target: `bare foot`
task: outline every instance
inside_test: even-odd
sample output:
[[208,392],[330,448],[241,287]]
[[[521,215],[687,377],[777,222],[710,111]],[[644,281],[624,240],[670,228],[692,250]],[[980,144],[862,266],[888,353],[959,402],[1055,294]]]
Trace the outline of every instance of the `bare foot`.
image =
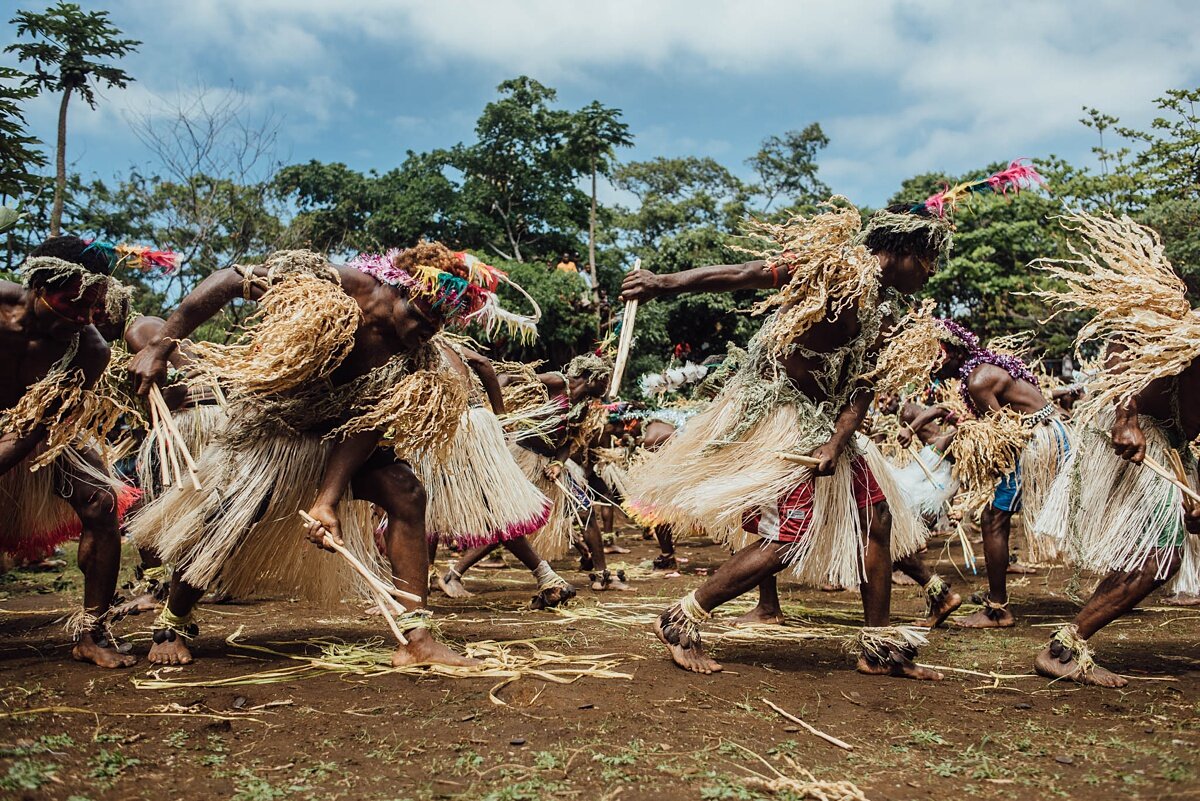
[[672,658],[676,665],[686,670],[707,675],[723,670],[721,665],[706,655],[697,633],[694,637],[676,630],[673,624],[669,630],[664,627],[663,615],[655,619],[654,630],[659,640],[668,647]]
[[1006,574],[1019,575],[1037,575],[1037,569],[1019,562],[1011,562],[1006,569]]
[[747,613],[733,620],[732,625],[740,627],[749,627],[759,625],[782,625],[784,621],[784,616],[781,610],[777,609],[773,610],[766,609],[761,606],[757,606]]
[[1063,653],[1070,656],[1067,662],[1062,662],[1060,657],[1055,657],[1048,646],[1037,655],[1034,666],[1037,673],[1048,678],[1070,680],[1081,684],[1112,688],[1120,688],[1127,685],[1129,681],[1095,664],[1087,673],[1081,671],[1074,658],[1074,654],[1069,651]]
[[893,650],[888,664],[875,664],[863,656],[859,656],[856,668],[858,672],[868,675],[881,675],[927,681],[941,681],[945,676],[937,671],[919,666],[903,655]]
[[1006,609],[986,607],[964,618],[956,619],[952,622],[956,627],[977,629],[996,628],[1007,628],[1015,625],[1014,616]]
[[461,580],[461,576],[451,572],[447,572],[446,574],[438,576],[437,585],[440,590],[450,598],[459,599],[472,597],[475,594],[466,589]]
[[137,657],[129,654],[122,654],[107,640],[98,640],[90,633],[84,633],[72,649],[72,656],[76,661],[89,662],[103,668],[121,668],[133,666],[137,661]]
[[119,619],[131,615],[136,615],[145,612],[153,612],[158,611],[162,603],[153,593],[149,592],[137,596],[114,608],[111,614],[112,619]]
[[846,589],[839,585],[827,582],[822,584],[819,588],[821,592],[831,593],[842,592]]
[[191,664],[194,659],[183,637],[176,635],[174,639],[152,644],[148,656],[148,660],[151,664],[162,665],[182,665]]
[[937,628],[955,611],[962,605],[962,597],[951,589],[939,597],[930,599],[931,603],[928,616],[916,625],[928,628]]
[[894,586],[912,586],[917,584],[916,581],[907,575],[900,571],[893,571],[891,579]]
[[1162,603],[1168,605],[1186,607],[1200,605],[1200,595],[1185,593],[1178,593],[1162,599]]
[[392,667],[401,667],[425,664],[438,664],[452,666],[472,667],[481,664],[478,660],[461,655],[439,642],[425,629],[413,629],[407,634],[408,644],[398,646],[392,657]]
[[625,574],[623,570],[619,570],[615,572],[606,570],[601,573],[593,573],[588,576],[591,581],[591,588],[595,591],[606,591],[610,590],[623,591],[632,591],[633,588],[625,582]]
[[604,554],[626,554],[630,553],[630,549],[618,545],[614,544],[604,546]]

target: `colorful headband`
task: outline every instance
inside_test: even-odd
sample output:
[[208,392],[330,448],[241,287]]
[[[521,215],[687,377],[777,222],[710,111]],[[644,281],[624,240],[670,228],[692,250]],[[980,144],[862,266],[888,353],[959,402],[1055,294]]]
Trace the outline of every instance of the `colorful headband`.
[[959,370],[960,386],[960,394],[967,407],[977,416],[981,414],[968,390],[968,379],[972,372],[982,364],[990,364],[1004,370],[1014,379],[1024,381],[1039,387],[1038,380],[1022,359],[1012,354],[1000,353],[981,347],[977,336],[959,324],[949,319],[942,318],[937,321],[946,334],[942,339],[963,348],[967,351],[968,357]]
[[[431,265],[418,264],[410,271],[396,265],[396,257],[404,251],[392,248],[385,254],[360,254],[347,265],[386,284],[405,290],[409,295],[423,298],[449,323],[460,326],[475,323],[480,324],[489,338],[493,338],[501,328],[524,344],[530,343],[537,335],[537,324],[541,316],[541,309],[533,298],[502,271],[465,252],[451,253],[462,269],[462,275],[446,271]],[[508,284],[529,301],[535,312],[529,316],[516,314],[501,307],[496,292],[501,283]]]
[[939,339],[958,346],[970,352],[977,351],[981,347],[977,336],[955,321],[945,318],[940,318],[936,320],[940,327]]
[[83,240],[87,245],[84,252],[92,250],[102,253],[107,259],[111,268],[115,269],[119,266],[126,266],[146,273],[156,268],[167,274],[174,272],[179,266],[182,257],[171,251],[154,250],[147,246],[132,244],[115,244],[93,240]]
[[80,299],[93,286],[103,285],[105,292],[105,311],[110,320],[121,320],[127,313],[132,297],[132,290],[111,276],[101,273],[92,272],[81,265],[52,256],[34,256],[26,259],[18,269],[23,277],[24,284],[28,287],[36,283],[44,283],[53,279],[79,280],[80,286],[75,299]]
[[1046,184],[1044,179],[1032,166],[1021,164],[1026,158],[1020,158],[1011,162],[1008,168],[981,179],[962,183],[952,187],[947,186],[942,191],[932,195],[922,202],[914,205],[912,211],[924,208],[936,217],[943,219],[955,210],[959,202],[965,197],[976,194],[988,194],[1005,195],[1011,190],[1014,194],[1037,185]]

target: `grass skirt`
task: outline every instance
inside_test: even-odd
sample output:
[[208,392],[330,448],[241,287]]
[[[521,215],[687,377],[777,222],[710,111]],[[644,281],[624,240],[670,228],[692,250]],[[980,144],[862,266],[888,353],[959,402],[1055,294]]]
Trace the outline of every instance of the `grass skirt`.
[[[1076,567],[1102,574],[1134,571],[1153,561],[1160,579],[1168,574],[1170,548],[1160,548],[1160,541],[1176,542],[1183,530],[1182,494],[1179,489],[1146,468],[1122,459],[1114,453],[1107,435],[1114,418],[1111,410],[1102,412],[1081,433],[1076,447],[1055,481],[1035,526],[1038,536],[1053,540],[1059,549]],[[1177,592],[1200,593],[1200,538],[1183,533],[1183,564],[1172,585]],[[1146,439],[1146,455],[1164,465],[1169,464],[1168,451],[1173,450],[1159,422],[1143,415],[1138,419]],[[1196,460],[1186,447],[1178,451],[1186,467],[1191,485],[1197,486]]]
[[[174,563],[186,582],[201,589],[216,586],[236,597],[273,596],[300,597],[332,607],[348,596],[371,597],[360,578],[340,556],[321,550],[305,539],[299,511],[309,509],[315,499],[332,444],[314,434],[266,435],[244,440],[235,450],[224,438],[237,428],[232,425],[218,435],[197,460],[197,473],[203,489],[196,492],[189,483],[172,486],[134,515],[128,529],[136,545],[153,549],[166,561]],[[343,541],[350,551],[387,581],[390,570],[375,547],[370,503],[352,500],[349,491],[337,507]]]
[[[930,446],[925,446],[912,461],[898,467],[893,464],[891,471],[895,481],[911,508],[921,515],[935,519],[940,517],[945,503],[954,496],[958,488],[958,483],[952,476],[951,463],[940,455]],[[923,464],[933,477],[932,482],[921,466]]]
[[1065,558],[1059,549],[1057,540],[1038,536],[1036,522],[1040,516],[1056,478],[1063,469],[1072,449],[1077,445],[1078,438],[1072,427],[1061,421],[1053,420],[1049,423],[1037,425],[1033,428],[1030,440],[1022,452],[1020,459],[1020,472],[1021,512],[1025,527],[1031,557],[1037,562],[1045,562]]
[[586,501],[581,500],[586,493],[586,478],[581,468],[572,461],[567,461],[557,483],[547,478],[544,471],[552,463],[550,458],[514,444],[509,444],[510,451],[526,479],[552,502],[546,523],[531,539],[531,544],[544,560],[555,560],[565,556],[575,538],[576,525],[586,506]]
[[[175,410],[173,420],[194,460],[198,458],[224,424],[226,419],[224,408],[213,403]],[[142,441],[136,460],[138,485],[145,495],[145,500],[150,501],[162,494],[161,471],[159,461],[157,432],[150,428]]]
[[[64,496],[69,490],[68,471],[76,470],[75,463],[84,461],[73,451],[67,451],[73,458],[60,457],[50,466],[33,471],[29,468],[36,457],[34,453],[0,477],[0,550],[21,559],[35,560],[44,558],[64,543],[78,538],[82,531],[81,521]],[[116,493],[118,519],[122,519],[140,495],[137,490],[110,476],[105,476],[103,486]],[[87,479],[99,484],[95,468],[91,466],[85,472]]]
[[[737,550],[758,538],[742,529],[745,515],[760,507],[775,505],[780,497],[811,477],[811,471],[778,456],[780,452],[807,454],[827,441],[834,428],[828,413],[805,399],[775,404],[736,441],[726,441],[729,432],[738,430],[746,415],[745,403],[732,383],[708,408],[691,419],[685,431],[678,433],[658,451],[647,455],[630,469],[630,507],[641,520],[672,525],[677,531],[699,530]],[[845,449],[833,476],[816,478],[812,523],[808,535],[793,545],[788,554],[795,578],[811,584],[830,582],[856,587],[864,578],[864,541],[852,486],[851,457],[862,454],[890,502],[893,517],[892,550],[896,559],[922,546],[928,531],[903,499],[880,451],[864,437],[858,437]]]
[[617,448],[596,448],[592,450],[593,466],[596,475],[603,483],[611,495],[611,500],[619,503],[628,497],[630,488],[628,467],[629,463],[628,452],[624,447]]
[[551,500],[528,480],[509,449],[499,422],[492,412],[479,406],[464,412],[461,423],[444,461],[426,457],[414,466],[427,494],[426,521],[427,537],[444,542],[457,542],[462,548],[472,548],[510,540],[533,533],[545,525],[551,515]]

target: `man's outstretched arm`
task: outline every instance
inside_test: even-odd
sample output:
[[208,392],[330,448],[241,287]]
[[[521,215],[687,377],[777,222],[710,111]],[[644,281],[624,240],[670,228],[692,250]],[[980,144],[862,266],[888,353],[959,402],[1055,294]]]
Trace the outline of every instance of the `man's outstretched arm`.
[[791,270],[783,266],[770,267],[763,259],[739,264],[706,266],[671,274],[657,274],[644,270],[628,273],[623,280],[621,300],[626,301],[634,300],[643,301],[689,293],[718,292],[729,292],[747,289],[767,289],[781,287],[790,280]]
[[[165,379],[169,357],[174,352],[179,340],[188,336],[203,323],[212,317],[234,299],[243,296],[246,285],[242,274],[230,267],[213,273],[205,279],[181,301],[179,306],[147,344],[132,359],[129,368],[137,394],[144,395],[148,393],[152,384],[162,384]],[[262,289],[252,285],[249,299],[257,300],[262,295]],[[266,276],[265,270],[256,269],[254,274]]]

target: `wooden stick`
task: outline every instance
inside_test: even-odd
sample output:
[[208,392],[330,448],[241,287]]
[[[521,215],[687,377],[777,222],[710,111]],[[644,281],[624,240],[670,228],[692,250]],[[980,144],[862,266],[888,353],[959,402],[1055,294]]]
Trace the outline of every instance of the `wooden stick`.
[[794,463],[809,467],[816,467],[821,464],[821,460],[811,456],[786,452],[778,452],[777,455],[781,458]]
[[157,441],[156,443],[159,459],[160,481],[165,488],[172,485],[172,479],[170,474],[166,446],[166,433],[162,427],[157,407],[153,402],[149,402],[151,417],[151,426]]
[[[376,590],[387,594],[393,603],[398,599],[409,600],[419,604],[423,604],[423,599],[418,595],[404,591],[384,583],[383,580],[370,571],[358,558],[342,545],[337,544],[327,532],[324,543],[346,559],[357,572]],[[321,523],[301,509],[299,514],[307,523],[321,525]],[[409,610],[400,607],[404,612]]]
[[159,405],[160,413],[160,418],[164,423],[174,439],[176,447],[186,464],[193,487],[197,491],[201,490],[202,486],[198,479],[196,466],[193,456],[188,448],[185,440],[175,422],[174,417],[157,385],[152,385],[150,392],[151,403]]
[[1142,464],[1165,480],[1171,483],[1181,490],[1183,494],[1195,502],[1200,503],[1200,495],[1184,483],[1171,474],[1167,469],[1149,456],[1145,456]]
[[[619,393],[631,345],[638,304],[637,299],[626,302],[622,323],[622,328],[614,368],[607,395],[610,400],[615,399]],[[640,272],[641,259],[636,259],[631,272]]]
[[821,738],[834,745],[849,751],[853,751],[854,747],[844,741],[823,732],[819,730],[797,717],[787,712],[770,701],[763,697],[761,700],[784,718],[801,726],[812,734]]
[[383,593],[364,566],[343,547],[337,544],[320,522],[301,510],[300,515],[306,522],[320,526],[326,532],[323,538],[323,543],[347,559],[355,570],[367,581],[368,587],[376,597],[382,615],[395,636],[401,645],[407,645],[408,641],[401,631],[392,615],[392,610],[388,607],[395,603],[393,599]]

